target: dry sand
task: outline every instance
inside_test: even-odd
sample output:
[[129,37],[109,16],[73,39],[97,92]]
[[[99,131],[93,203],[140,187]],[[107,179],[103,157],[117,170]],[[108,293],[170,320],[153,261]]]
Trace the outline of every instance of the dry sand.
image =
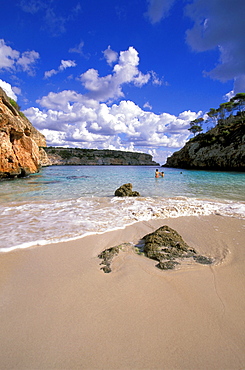
[[[245,369],[245,221],[221,216],[203,216],[141,222],[122,230],[87,237],[74,241],[15,251],[1,254],[0,291],[1,298],[0,369],[41,369],[45,370],[54,369],[200,369]],[[168,225],[178,231],[187,243],[201,253],[216,258],[216,264],[212,265],[189,264],[175,271],[160,271],[155,266],[155,262],[137,254],[132,251],[121,252],[112,265],[112,273],[106,275],[100,268],[100,261],[97,256],[103,249],[125,242],[136,242],[146,234],[163,225]]]

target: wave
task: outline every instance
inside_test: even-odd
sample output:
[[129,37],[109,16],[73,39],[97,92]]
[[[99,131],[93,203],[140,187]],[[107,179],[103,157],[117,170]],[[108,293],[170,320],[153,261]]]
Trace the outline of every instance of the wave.
[[10,203],[6,206],[2,206],[0,211],[2,231],[0,237],[0,252],[10,251],[20,248],[28,248],[35,245],[42,245],[80,238],[87,235],[119,229],[139,221],[146,221],[159,218],[160,219],[172,218],[184,216],[205,216],[214,214],[219,215],[240,218],[245,218],[245,202],[239,202],[226,201],[220,202],[193,198],[179,197],[172,198],[152,197],[121,198],[115,197],[92,197],[88,198],[82,197],[75,199],[53,201],[22,203]]

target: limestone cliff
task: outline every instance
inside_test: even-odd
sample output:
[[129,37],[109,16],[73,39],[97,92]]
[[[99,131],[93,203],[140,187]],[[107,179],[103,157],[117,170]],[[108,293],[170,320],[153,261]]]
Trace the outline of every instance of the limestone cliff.
[[159,164],[152,160],[152,156],[148,154],[135,152],[129,152],[113,150],[82,149],[76,148],[67,148],[55,147],[57,148],[50,147],[46,147],[45,150],[47,154],[49,159],[49,163],[43,163],[43,165],[109,165],[151,165],[158,166]]
[[4,91],[0,87],[0,178],[5,178],[22,177],[32,173],[38,172],[41,164],[41,155],[45,157],[46,155],[43,149],[39,149],[39,147],[46,147],[46,142],[45,137],[39,131],[35,129],[26,117],[13,106]]
[[231,121],[227,120],[221,124],[218,125],[204,134],[200,134],[187,142],[185,146],[168,158],[164,167],[170,167],[190,169],[199,169],[233,171],[245,171],[245,125],[240,117],[234,117]]

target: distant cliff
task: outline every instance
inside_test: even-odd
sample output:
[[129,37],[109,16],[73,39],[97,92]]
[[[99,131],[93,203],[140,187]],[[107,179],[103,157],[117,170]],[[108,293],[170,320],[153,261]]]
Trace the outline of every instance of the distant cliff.
[[152,160],[152,156],[148,154],[135,152],[131,152],[112,150],[83,149],[76,148],[46,147],[45,151],[48,157],[48,162],[43,161],[42,165],[137,165],[152,165],[157,166],[159,164]]
[[245,171],[245,126],[242,117],[236,116],[231,119],[228,119],[219,124],[215,127],[204,134],[200,134],[188,141],[182,149],[174,153],[172,156],[168,158],[164,167],[173,167],[187,169],[199,169],[233,171]]
[[8,98],[4,91],[0,87],[0,178],[5,178],[22,177],[32,173],[38,172],[41,165],[41,157],[45,158],[46,154],[44,150],[38,147],[46,147],[46,142],[45,137],[39,131],[35,129],[23,113],[19,111],[18,106],[15,102]]

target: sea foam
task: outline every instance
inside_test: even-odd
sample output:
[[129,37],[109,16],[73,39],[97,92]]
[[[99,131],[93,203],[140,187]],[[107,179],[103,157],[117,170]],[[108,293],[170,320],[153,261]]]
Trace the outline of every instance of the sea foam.
[[17,248],[27,248],[34,245],[43,245],[50,243],[78,238],[88,234],[97,233],[118,229],[139,221],[147,221],[153,219],[162,219],[186,216],[199,216],[216,214],[240,218],[245,218],[245,203],[228,201],[219,202],[215,201],[181,197],[168,198],[156,197],[135,197],[129,198],[107,197],[99,197],[85,198],[83,198],[53,201],[25,203],[22,204],[13,202],[5,206],[2,206],[0,210],[1,224],[2,231],[0,237],[0,251],[10,251]]

